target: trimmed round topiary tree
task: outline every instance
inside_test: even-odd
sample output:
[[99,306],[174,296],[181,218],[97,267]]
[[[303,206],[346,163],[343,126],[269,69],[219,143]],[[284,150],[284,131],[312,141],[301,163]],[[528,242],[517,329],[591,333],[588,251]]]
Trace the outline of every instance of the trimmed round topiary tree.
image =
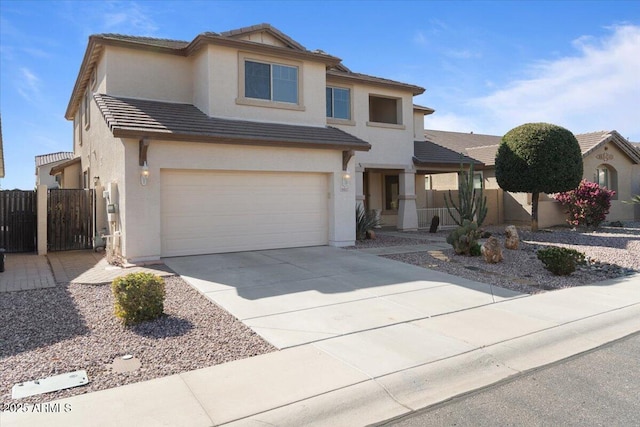
[[568,130],[556,125],[545,123],[529,123],[516,127],[505,134],[497,151],[495,164],[497,183],[504,191],[532,193],[531,229],[536,232],[538,228],[538,202],[540,193],[554,193],[567,191],[577,188],[582,178],[583,170],[582,155],[578,142],[573,134]]

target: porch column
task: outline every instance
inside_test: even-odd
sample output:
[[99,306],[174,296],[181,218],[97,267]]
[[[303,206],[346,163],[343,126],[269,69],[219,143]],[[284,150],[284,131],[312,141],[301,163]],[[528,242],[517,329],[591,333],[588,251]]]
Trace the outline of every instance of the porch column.
[[415,171],[407,172],[406,171],[399,174],[399,204],[397,229],[403,231],[416,231],[418,228],[418,222],[415,189]]
[[364,170],[360,170],[360,168],[357,168],[355,173],[356,177],[356,207],[359,205],[363,206],[365,201],[364,188]]

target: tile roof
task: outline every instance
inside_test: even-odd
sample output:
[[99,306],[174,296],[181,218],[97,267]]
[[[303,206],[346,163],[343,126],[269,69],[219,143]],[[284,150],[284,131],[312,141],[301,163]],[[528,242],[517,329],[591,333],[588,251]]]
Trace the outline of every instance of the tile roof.
[[[487,166],[495,166],[495,157],[502,137],[498,136],[433,130],[425,130],[425,137],[428,141],[436,143],[457,152],[463,152],[467,155],[483,163]],[[627,149],[633,145],[622,137],[614,130],[612,131],[600,131],[575,135],[581,150],[583,157],[602,144],[608,141],[613,141],[635,161],[638,162],[640,157],[634,155],[633,150]]]
[[471,158],[462,152],[457,152],[451,149],[439,145],[429,141],[414,141],[414,164],[419,165],[434,165],[438,164],[443,165],[459,165],[461,162],[466,164],[472,162],[477,165],[482,165],[482,162],[475,159]]
[[48,164],[66,160],[72,159],[74,154],[73,152],[59,152],[55,153],[51,153],[42,155],[35,156],[35,161],[36,167],[42,166]]
[[237,120],[209,117],[193,105],[115,97],[103,94],[95,94],[94,98],[114,137],[148,137],[160,139],[233,144],[283,146],[367,151],[372,147],[366,142],[337,128],[306,126]]
[[464,153],[468,156],[477,160],[487,166],[493,166],[495,163],[495,156],[499,144],[500,144],[502,137],[498,136],[470,133],[451,132],[447,131],[429,130],[425,130],[425,138],[426,140],[460,153]]
[[105,33],[101,34],[97,34],[93,36],[104,40],[121,41],[126,42],[154,47],[173,49],[179,50],[187,47],[190,42],[186,41],[167,39],[138,36],[125,35],[114,33]]

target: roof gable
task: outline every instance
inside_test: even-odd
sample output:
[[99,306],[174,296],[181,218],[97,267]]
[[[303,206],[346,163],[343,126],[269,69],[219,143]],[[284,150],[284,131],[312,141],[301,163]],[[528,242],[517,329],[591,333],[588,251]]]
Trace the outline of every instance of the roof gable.
[[265,23],[219,33],[221,36],[231,38],[276,46],[280,47],[284,47],[300,51],[306,51],[306,48],[288,36],[269,24]]
[[640,164],[640,154],[634,145],[621,136],[615,129],[611,131],[602,131],[576,135],[583,157],[585,157],[600,147],[609,142],[615,145],[628,156],[631,161],[637,164]]

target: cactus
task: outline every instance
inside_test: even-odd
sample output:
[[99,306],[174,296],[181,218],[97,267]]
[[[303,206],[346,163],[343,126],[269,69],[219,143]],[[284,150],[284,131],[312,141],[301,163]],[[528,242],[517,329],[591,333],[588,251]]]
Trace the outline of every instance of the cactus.
[[446,241],[453,246],[455,253],[459,255],[474,255],[477,250],[476,246],[478,245],[477,241],[481,232],[478,229],[478,223],[464,219],[462,225],[448,235]]
[[[487,215],[486,196],[483,196],[483,189],[475,189],[473,180],[474,174],[474,164],[471,163],[468,172],[464,170],[462,163],[458,175],[458,204],[456,205],[452,197],[450,190],[448,194],[449,201],[445,195],[445,204],[449,214],[459,227],[463,226],[463,220],[476,221],[478,226],[481,226]],[[458,213],[459,219],[455,217],[451,211],[453,207]]]

